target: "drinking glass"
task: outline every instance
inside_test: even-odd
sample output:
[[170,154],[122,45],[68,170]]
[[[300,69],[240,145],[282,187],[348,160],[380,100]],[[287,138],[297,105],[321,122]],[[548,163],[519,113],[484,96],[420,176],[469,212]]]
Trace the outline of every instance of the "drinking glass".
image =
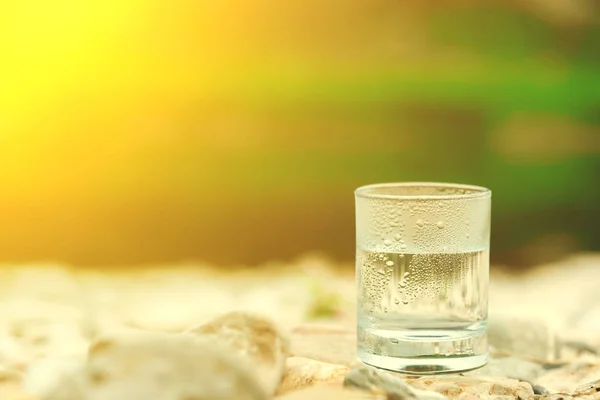
[[380,368],[407,373],[422,374],[463,371],[477,368],[487,364],[488,350],[486,333],[488,298],[491,191],[482,187],[458,184],[438,183],[385,183],[360,187],[355,191],[356,209],[356,262],[358,334],[358,356],[362,362]]

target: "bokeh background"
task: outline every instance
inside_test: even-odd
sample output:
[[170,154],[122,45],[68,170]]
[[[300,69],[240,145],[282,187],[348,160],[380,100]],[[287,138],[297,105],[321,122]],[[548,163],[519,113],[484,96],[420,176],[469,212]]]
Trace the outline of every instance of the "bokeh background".
[[3,0],[0,4],[0,262],[52,260],[78,265],[121,266],[201,260],[223,266],[256,265],[316,250],[343,262],[354,258],[354,188],[367,183],[416,180],[460,182],[487,186],[493,190],[492,262],[521,268],[578,251],[600,250],[600,3],[594,0],[371,0],[367,1],[183,0]]

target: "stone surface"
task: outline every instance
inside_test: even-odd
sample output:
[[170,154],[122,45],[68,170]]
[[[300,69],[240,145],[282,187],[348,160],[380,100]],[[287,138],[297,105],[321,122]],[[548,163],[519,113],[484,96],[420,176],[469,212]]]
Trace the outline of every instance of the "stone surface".
[[40,400],[202,400],[232,399],[257,400],[265,400],[269,398],[245,364],[230,355],[227,348],[211,341],[190,336],[131,331],[121,331],[102,336],[91,345],[87,362],[77,373],[66,375],[53,390]]
[[578,386],[575,391],[576,395],[595,395],[600,393],[600,379],[581,385]]
[[277,398],[277,400],[392,400],[384,394],[380,393],[373,393],[346,388],[333,387],[310,387],[312,388],[303,389]]
[[19,382],[22,378],[23,375],[21,371],[8,367],[4,367],[0,366],[0,382]]
[[[377,386],[365,383],[376,392],[351,392],[335,387],[346,366],[362,366],[356,361],[355,312],[355,288],[352,268],[341,269],[325,260],[312,257],[289,265],[275,263],[264,268],[229,270],[217,270],[202,266],[176,266],[147,270],[102,272],[41,265],[0,268],[0,400],[45,400],[52,397],[62,400],[125,400],[141,400],[183,400],[175,397],[184,386],[180,380],[194,380],[199,388],[218,381],[214,376],[236,383],[227,391],[246,386],[245,393],[268,396],[275,388],[284,390],[295,385],[285,381],[278,388],[285,357],[285,333],[290,335],[288,371],[294,370],[300,386],[334,378],[328,387],[294,390],[279,397],[318,398],[319,393],[330,393],[332,399],[356,396],[387,398]],[[579,254],[517,275],[497,268],[492,268],[490,283],[490,340],[492,344],[492,359],[485,368],[460,375],[444,375],[416,378],[380,372],[392,378],[393,386],[416,391],[419,396],[443,396],[465,400],[528,397],[534,399],[600,399],[596,384],[600,376],[600,293],[597,289],[600,256],[596,254]],[[277,323],[276,333],[258,334],[240,327],[254,325],[246,322],[237,325],[226,321],[230,312],[236,310],[247,316],[258,311]],[[219,320],[220,331],[180,334],[185,329],[199,323],[208,326]],[[131,340],[120,330],[127,327],[140,328],[129,334],[151,336],[155,339]],[[98,334],[112,344],[97,354]],[[263,350],[275,354],[273,362],[259,361]],[[161,378],[171,383],[156,389]],[[178,340],[192,340],[194,344],[180,345]],[[142,333],[139,329],[172,333]],[[94,349],[86,362],[89,344]],[[229,346],[218,352],[217,346]],[[144,390],[154,390],[152,396]]]
[[5,400],[37,400],[37,398],[30,395],[23,391],[22,387],[17,383],[12,382],[10,383],[0,383],[0,399]]
[[197,327],[190,329],[185,333],[196,335],[210,341],[220,342],[229,347],[242,362],[246,362],[261,383],[265,391],[270,394],[274,394],[280,386],[284,372],[285,362],[290,352],[289,338],[270,320],[254,314],[238,312],[226,314]]
[[344,378],[350,368],[340,365],[325,363],[316,360],[300,357],[291,357],[286,360],[286,369],[283,380],[279,389],[278,393],[282,394],[293,391],[298,389],[316,384],[327,384],[331,386],[343,387]]
[[337,325],[324,325],[306,324],[292,329],[291,338],[291,355],[296,356],[310,358],[324,362],[349,366],[357,360],[356,347],[356,330],[354,326],[348,327]]
[[557,393],[555,394],[551,394],[536,396],[534,396],[533,400],[600,400],[600,393],[590,394],[576,394],[572,395],[561,393]]
[[516,379],[531,382],[535,381],[540,376],[546,372],[541,364],[515,357],[492,357],[486,366],[474,371],[463,374],[469,376],[482,376],[508,378]]
[[543,395],[550,394],[550,393],[544,386],[537,384],[532,384],[532,388],[534,392],[534,394],[539,395]]
[[424,398],[437,399],[446,397],[467,399],[472,398],[488,398],[502,396],[507,396],[512,399],[517,398],[526,399],[534,395],[533,389],[529,383],[513,379],[498,377],[447,375],[420,377],[408,376],[386,372],[367,367],[356,367],[346,376],[345,385],[351,387],[355,387],[367,390],[374,388],[404,398]]
[[85,362],[85,358],[73,357],[49,357],[33,361],[28,368],[23,380],[23,390],[32,395],[39,398],[49,396],[52,392],[60,383],[63,379],[67,379],[70,375],[78,374]]
[[451,376],[445,377],[434,377],[407,378],[407,383],[414,388],[422,390],[433,391],[452,397],[463,395],[470,395],[482,397],[491,396],[509,396],[512,398],[526,399],[534,395],[533,390],[530,384],[513,379],[501,378],[470,377],[458,376]]
[[25,368],[28,362],[28,357],[27,355],[28,351],[26,347],[13,338],[8,336],[0,337],[0,365],[7,366],[12,368],[21,369]]
[[361,389],[365,391],[386,393],[389,399],[404,399],[443,400],[447,397],[434,392],[419,390],[408,385],[397,375],[365,366],[360,366],[352,369],[346,376],[344,383],[345,387]]
[[587,385],[600,379],[600,364],[572,364],[564,367],[551,370],[537,379],[536,383],[543,386],[551,392],[556,393],[556,392],[571,393],[575,392],[577,389]]
[[557,340],[556,333],[543,320],[535,318],[531,316],[523,317],[508,315],[496,314],[490,315],[488,326],[488,343],[494,348],[508,354],[518,355],[520,357],[543,361],[552,361],[558,358],[559,346]]
[[597,289],[598,269],[600,265],[600,256],[596,253],[583,253],[570,256],[549,264],[533,268],[524,273],[516,275],[502,269],[492,267],[490,274],[490,289],[489,294],[490,322],[498,316],[505,318],[516,317],[521,320],[529,318],[541,321],[550,328],[558,333],[559,337],[563,336],[563,332],[581,334],[591,337],[600,331],[586,331],[583,327],[590,328],[595,322],[587,317],[600,303],[600,293]]
[[23,376],[22,372],[11,368],[0,366],[0,399],[5,400],[36,400],[23,390],[22,382]]

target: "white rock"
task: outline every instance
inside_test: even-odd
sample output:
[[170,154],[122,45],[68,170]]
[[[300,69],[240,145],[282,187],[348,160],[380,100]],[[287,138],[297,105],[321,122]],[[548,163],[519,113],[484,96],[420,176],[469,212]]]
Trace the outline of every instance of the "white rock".
[[541,385],[547,389],[552,393],[561,392],[569,393],[573,392],[581,386],[595,381],[600,380],[600,363],[588,365],[582,364],[574,364],[548,371],[548,372],[537,379],[536,383]]
[[490,315],[488,326],[488,340],[491,347],[509,354],[532,359],[544,361],[552,361],[557,358],[558,348],[557,336],[554,330],[543,320],[534,317],[516,316],[497,313]]
[[483,376],[507,378],[522,380],[530,382],[534,382],[537,378],[545,373],[544,369],[540,364],[515,357],[494,357],[489,360],[488,364],[481,368],[470,372],[464,373],[467,376]]
[[445,377],[441,376],[430,376],[432,377],[411,378],[407,378],[407,383],[413,387],[422,390],[431,390],[452,397],[460,395],[489,396],[509,396],[513,398],[517,398],[526,399],[534,395],[531,384],[513,379],[474,377],[452,376]]
[[267,396],[250,371],[219,344],[191,336],[131,331],[108,334],[98,339],[91,346],[87,362],[79,372],[65,377],[51,393],[40,399],[44,400],[207,400],[266,400]]
[[575,329],[580,330],[578,331],[588,332],[596,335],[600,334],[600,301],[597,300],[595,305],[592,304],[588,305],[587,309],[579,316],[574,324]]
[[[23,391],[18,383],[10,382],[2,382],[0,385],[0,399],[5,400],[40,400],[33,397],[23,392]],[[68,398],[63,400],[69,400]]]
[[349,368],[342,365],[338,365],[325,363],[319,361],[301,357],[291,357],[286,360],[286,369],[283,380],[279,389],[278,394],[283,394],[309,386],[317,384],[329,384],[327,385],[342,387],[345,375],[349,372]]
[[270,394],[274,394],[280,385],[284,373],[285,361],[290,352],[289,339],[273,322],[261,316],[242,312],[233,312],[217,318],[203,325],[188,330],[186,334],[196,335],[211,341],[225,344],[235,356],[247,364],[255,373],[265,391]]
[[384,393],[371,393],[369,392],[346,388],[322,387],[317,386],[296,391],[277,398],[277,400],[387,400],[388,398]]
[[21,340],[29,344],[29,348],[34,350],[34,356],[83,357],[86,355],[89,344],[88,340],[84,338],[77,324],[72,324],[59,322],[57,323],[33,324],[29,324],[23,327]]
[[22,372],[14,369],[1,366],[0,367],[0,382],[20,382],[22,379]]
[[446,400],[447,397],[433,391],[422,390],[415,386],[411,387],[398,375],[385,371],[366,366],[360,366],[354,368],[346,374],[344,386],[348,388],[354,388],[377,393],[386,393],[388,398],[409,400],[413,399],[430,400]]
[[4,365],[19,368],[21,368],[25,366],[28,360],[25,348],[19,343],[14,339],[10,337],[2,337],[0,340],[0,365]]
[[31,363],[27,369],[22,383],[24,391],[36,397],[42,398],[50,395],[54,389],[58,386],[61,381],[70,375],[76,374],[81,369],[85,362],[85,358],[69,357],[54,357],[50,358],[42,358]]

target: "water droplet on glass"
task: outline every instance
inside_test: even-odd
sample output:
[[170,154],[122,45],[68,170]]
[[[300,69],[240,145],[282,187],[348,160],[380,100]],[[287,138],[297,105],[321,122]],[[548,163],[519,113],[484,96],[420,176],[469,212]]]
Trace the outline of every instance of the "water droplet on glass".
[[404,299],[403,298],[402,303],[406,305],[409,304],[409,300],[408,299]]
[[389,339],[391,343],[398,344],[399,342],[400,341],[396,338],[391,338]]
[[396,301],[394,301],[397,306],[400,302],[400,300],[396,299],[394,300]]
[[466,235],[466,238],[470,238],[470,234],[468,232]]
[[388,261],[386,261],[386,265],[390,267],[394,265],[394,262],[390,260]]
[[406,249],[407,246],[405,245],[407,244],[401,243],[399,247],[403,250]]
[[416,224],[420,227],[422,227],[424,225],[425,221],[421,219],[418,219],[416,222]]
[[400,234],[395,234],[394,236],[395,240],[400,241],[402,238]]
[[386,238],[383,242],[384,245],[387,246],[391,246],[393,242],[391,240],[387,239]]
[[388,312],[388,308],[386,307],[384,307],[384,312],[387,313]]
[[437,227],[440,229],[444,229],[445,225],[444,221],[438,221],[437,223]]

